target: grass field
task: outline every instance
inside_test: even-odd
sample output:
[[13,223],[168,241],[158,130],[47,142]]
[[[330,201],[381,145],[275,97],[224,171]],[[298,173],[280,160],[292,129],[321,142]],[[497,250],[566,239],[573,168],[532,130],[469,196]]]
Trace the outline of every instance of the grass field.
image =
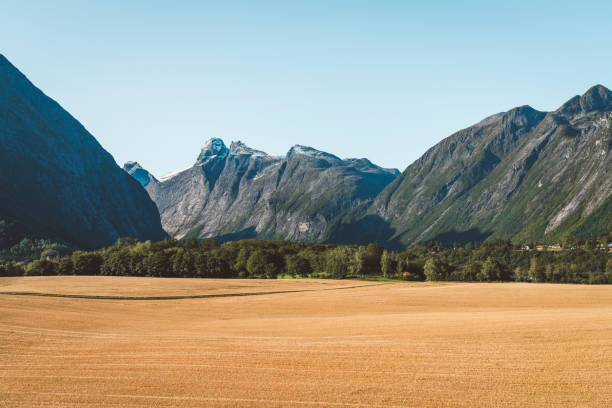
[[[612,287],[532,284],[389,283],[323,280],[208,280],[96,277],[31,277],[27,278],[0,278],[0,292],[42,293],[59,295],[108,296],[115,299],[99,299],[0,294],[0,407],[244,407],[481,407],[612,407]],[[220,295],[206,298],[163,299],[170,296],[196,296]]]

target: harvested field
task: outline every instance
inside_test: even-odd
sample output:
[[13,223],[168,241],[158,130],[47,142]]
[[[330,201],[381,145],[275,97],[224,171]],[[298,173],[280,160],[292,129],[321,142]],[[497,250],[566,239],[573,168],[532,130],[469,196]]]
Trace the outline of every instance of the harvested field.
[[[29,278],[0,278],[0,292],[112,297],[116,299],[74,298],[0,294],[0,406],[125,407],[286,407],[603,407],[612,406],[612,286],[593,286],[528,284],[388,283],[322,280],[218,280],[88,277],[33,277]],[[225,295],[205,298],[162,299],[171,296],[196,296]],[[228,293],[250,295],[225,297]]]

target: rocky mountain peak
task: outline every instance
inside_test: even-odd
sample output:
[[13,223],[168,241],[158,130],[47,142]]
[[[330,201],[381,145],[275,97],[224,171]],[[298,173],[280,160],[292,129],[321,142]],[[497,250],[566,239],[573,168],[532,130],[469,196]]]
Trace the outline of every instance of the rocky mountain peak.
[[134,161],[129,161],[124,164],[123,169],[140,183],[145,188],[149,183],[153,182],[157,182],[157,179],[148,171],[141,166],[138,162]]
[[606,110],[612,107],[612,92],[604,86],[600,85],[596,85],[591,88],[585,93],[580,97],[580,105],[583,111],[588,112],[595,110]]
[[510,125],[514,127],[529,127],[535,125],[541,121],[545,117],[546,113],[537,110],[528,105],[524,105],[510,110],[504,113],[502,117],[502,125]]
[[612,91],[601,85],[596,85],[587,90],[582,96],[578,95],[575,96],[562,105],[556,112],[567,115],[573,115],[595,111],[609,110],[612,109]]
[[129,161],[125,163],[123,167],[125,171],[129,172],[134,171],[140,169],[142,169],[142,167],[138,162],[134,161]]
[[197,159],[196,164],[200,164],[214,157],[225,158],[229,154],[229,150],[221,138],[212,138],[207,140],[202,148],[200,153]]
[[240,141],[236,141],[231,143],[229,150],[229,154],[236,156],[245,155],[257,157],[265,157],[269,155],[262,151],[257,150],[250,147]]
[[545,115],[546,113],[537,110],[528,105],[525,105],[489,116],[472,126],[472,128],[482,128],[493,125],[506,124],[513,124],[519,126],[524,126],[535,122],[539,122]]
[[321,151],[308,146],[301,145],[297,144],[292,147],[287,154],[287,158],[293,155],[310,156],[308,157],[324,158],[331,159],[340,160],[338,157],[326,152]]
[[[334,155],[301,145],[294,145],[284,158],[251,148],[241,141],[232,142],[227,149],[220,139],[212,139],[206,143],[201,155],[199,164],[170,176],[160,177],[158,182],[150,182],[145,188],[158,206],[164,227],[173,237],[195,236],[200,238],[217,237],[222,240],[255,237],[304,241],[321,241],[327,239],[335,242],[344,240],[340,227],[345,211],[365,208],[379,192],[397,177],[397,171],[379,168],[366,159],[340,159]],[[126,166],[140,170],[136,163]]]

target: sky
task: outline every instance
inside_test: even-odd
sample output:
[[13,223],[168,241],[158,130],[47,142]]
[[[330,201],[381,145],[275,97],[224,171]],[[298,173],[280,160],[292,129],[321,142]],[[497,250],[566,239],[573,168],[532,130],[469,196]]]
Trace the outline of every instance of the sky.
[[273,154],[283,155],[295,144],[307,145],[344,157],[366,157],[380,166],[404,169],[438,141],[490,115],[526,104],[540,110],[553,110],[597,83],[612,88],[612,1],[525,1],[503,2],[479,1],[230,1],[54,1],[0,0],[0,51],[35,84],[77,118],[115,158],[119,165],[133,159],[157,176],[192,165],[207,138],[220,137],[228,144],[234,139]]

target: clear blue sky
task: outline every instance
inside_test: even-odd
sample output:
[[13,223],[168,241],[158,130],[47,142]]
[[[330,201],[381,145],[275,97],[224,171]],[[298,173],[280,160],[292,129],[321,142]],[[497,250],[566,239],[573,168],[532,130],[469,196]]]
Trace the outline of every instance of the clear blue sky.
[[193,164],[204,141],[211,137],[238,140],[270,153],[283,154],[294,144],[305,144],[345,157],[367,157],[377,164],[402,170],[439,140],[494,113],[527,104],[541,110],[551,110],[597,83],[612,87],[612,1],[417,2],[403,1],[179,1],[54,1],[0,0],[0,51],[35,83],[74,115],[120,163],[135,159],[158,176]]

